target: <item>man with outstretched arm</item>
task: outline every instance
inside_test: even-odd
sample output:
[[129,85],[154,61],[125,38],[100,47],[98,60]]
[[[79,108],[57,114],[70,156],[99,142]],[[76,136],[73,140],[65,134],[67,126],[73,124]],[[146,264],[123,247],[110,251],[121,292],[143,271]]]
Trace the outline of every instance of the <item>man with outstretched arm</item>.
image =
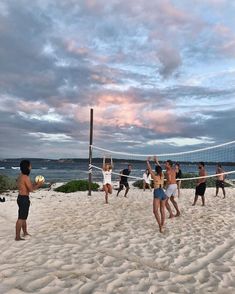
[[127,197],[127,194],[130,188],[129,189],[128,176],[129,176],[131,172],[132,166],[129,164],[127,169],[123,169],[120,173],[121,176],[119,184],[119,188],[116,196],[118,196],[120,192],[123,189],[124,185],[126,189],[125,192],[124,197]]

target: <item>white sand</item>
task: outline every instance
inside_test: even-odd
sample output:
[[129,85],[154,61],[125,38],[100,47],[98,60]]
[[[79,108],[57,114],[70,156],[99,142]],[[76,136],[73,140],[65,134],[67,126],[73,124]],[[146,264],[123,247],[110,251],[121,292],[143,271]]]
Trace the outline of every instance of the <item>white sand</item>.
[[29,232],[33,235],[25,241],[14,242],[15,223],[17,216],[16,192],[6,196],[6,203],[0,203],[0,293],[16,294],[25,293],[80,293],[94,293],[98,294],[111,293],[227,293],[235,293],[235,189],[229,188],[226,199],[212,197],[216,189],[207,189],[206,196],[206,207],[201,207],[200,201],[195,208],[191,206],[194,190],[182,190],[182,196],[178,202],[182,213],[181,217],[167,221],[165,234],[160,234],[155,220],[152,213],[152,194],[148,191],[144,192],[137,189],[130,190],[128,199],[123,198],[123,191],[119,197],[111,196],[109,205],[105,205],[102,192],[93,192],[93,197],[87,197],[87,193],[78,193],[64,194],[51,191],[39,191],[31,195],[31,204],[28,224]]

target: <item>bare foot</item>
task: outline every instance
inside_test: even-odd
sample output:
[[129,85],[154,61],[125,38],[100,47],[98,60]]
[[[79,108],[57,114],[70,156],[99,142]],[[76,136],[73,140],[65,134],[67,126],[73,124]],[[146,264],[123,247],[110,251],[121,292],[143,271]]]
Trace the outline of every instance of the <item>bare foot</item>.
[[195,203],[193,203],[192,206],[195,206]]
[[200,205],[203,206],[205,206],[205,204]]
[[21,241],[26,239],[20,237],[19,238],[15,238],[15,241]]
[[23,237],[29,236],[33,236],[27,232],[28,233],[23,234]]
[[180,216],[180,212],[176,213],[175,217],[179,217]]
[[222,198],[225,199],[225,196]]
[[174,215],[172,214],[170,214],[169,218],[174,218]]

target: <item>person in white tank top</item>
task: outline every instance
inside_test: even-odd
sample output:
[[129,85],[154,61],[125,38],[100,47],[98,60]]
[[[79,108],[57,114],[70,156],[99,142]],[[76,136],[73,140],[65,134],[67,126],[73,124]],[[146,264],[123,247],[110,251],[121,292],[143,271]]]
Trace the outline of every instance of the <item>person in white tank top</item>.
[[105,193],[105,203],[108,204],[108,194],[112,194],[112,182],[111,178],[113,166],[113,162],[111,157],[111,163],[106,163],[105,160],[105,156],[103,159],[103,171],[102,169],[103,177],[103,190]]
[[151,186],[151,182],[152,180],[151,175],[148,169],[146,169],[145,173],[143,175],[143,190],[144,192],[146,188],[150,189],[150,191],[152,191]]
[[[108,169],[110,170],[104,170],[102,171],[103,175],[103,185],[107,185],[108,184],[112,185],[111,178],[112,173],[112,169]],[[106,165],[108,165],[107,163]]]

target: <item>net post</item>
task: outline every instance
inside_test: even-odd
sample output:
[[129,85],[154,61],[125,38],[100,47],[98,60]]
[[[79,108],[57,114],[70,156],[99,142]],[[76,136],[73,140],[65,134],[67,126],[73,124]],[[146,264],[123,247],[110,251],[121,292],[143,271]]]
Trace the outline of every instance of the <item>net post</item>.
[[92,184],[92,152],[93,136],[93,108],[91,108],[90,111],[90,132],[89,149],[89,177],[88,179],[89,183],[89,187],[88,196],[91,196]]

